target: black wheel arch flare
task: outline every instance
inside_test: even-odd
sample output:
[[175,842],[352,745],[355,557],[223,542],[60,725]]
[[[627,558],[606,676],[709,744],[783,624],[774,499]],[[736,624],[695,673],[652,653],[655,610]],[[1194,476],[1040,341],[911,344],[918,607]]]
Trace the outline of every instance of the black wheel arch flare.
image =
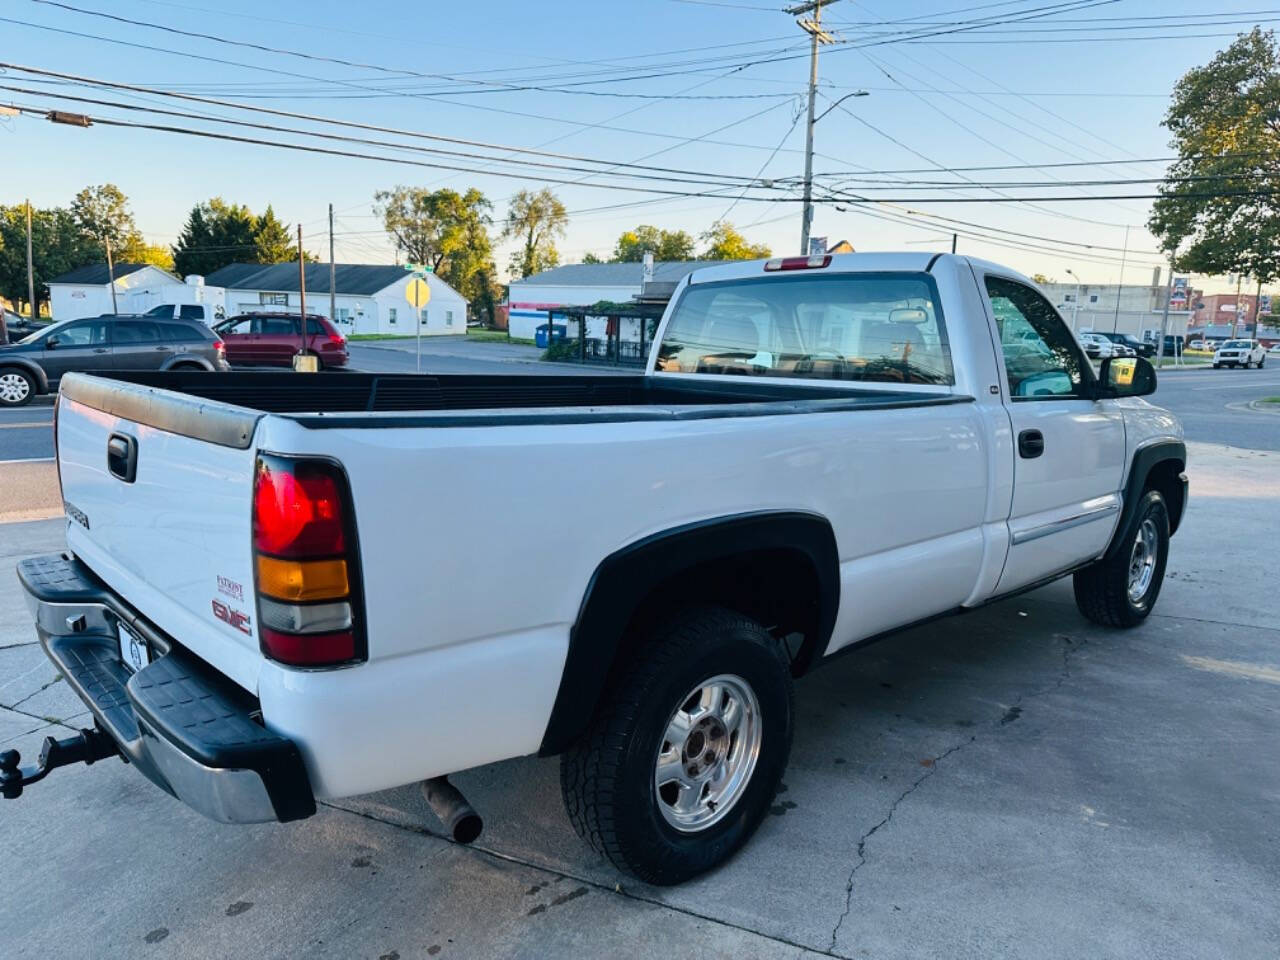
[[1177,530],[1186,508],[1186,480],[1185,476],[1186,454],[1185,442],[1171,440],[1163,440],[1141,447],[1134,454],[1125,487],[1121,515],[1107,555],[1111,556],[1120,548],[1133,521],[1144,492],[1149,488],[1159,489],[1165,497],[1169,516],[1171,536]]
[[568,651],[557,695],[539,750],[540,757],[559,754],[579,737],[592,719],[619,657],[626,655],[627,631],[645,602],[665,581],[703,565],[763,551],[782,551],[807,560],[816,583],[817,606],[799,654],[793,659],[793,674],[802,674],[826,649],[835,621],[840,596],[839,561],[833,531],[826,517],[804,511],[763,511],[725,516],[682,525],[638,540],[609,555],[597,566],[586,589],[578,616],[570,632]]

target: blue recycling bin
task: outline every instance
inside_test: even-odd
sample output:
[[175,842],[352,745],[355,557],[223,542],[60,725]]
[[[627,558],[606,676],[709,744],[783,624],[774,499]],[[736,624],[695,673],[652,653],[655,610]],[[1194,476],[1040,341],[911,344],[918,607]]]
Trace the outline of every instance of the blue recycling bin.
[[[536,327],[535,338],[535,343],[537,347],[545,349],[549,346],[548,339],[548,325],[544,324]],[[563,342],[567,336],[567,326],[563,324],[555,324],[551,326],[552,331],[551,336],[553,342]]]

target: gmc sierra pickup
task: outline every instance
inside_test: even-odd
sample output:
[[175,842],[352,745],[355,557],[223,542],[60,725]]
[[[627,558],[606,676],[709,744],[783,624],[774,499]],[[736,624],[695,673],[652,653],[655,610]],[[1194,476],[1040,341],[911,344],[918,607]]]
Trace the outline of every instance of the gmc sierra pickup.
[[1159,595],[1170,541],[1186,508],[1185,449],[1178,420],[1139,397],[1155,390],[1155,372],[1144,358],[1107,358],[1096,372],[1051,303],[1022,275],[969,257],[907,253],[804,257],[707,267],[690,274],[674,292],[643,375],[471,376],[123,373],[63,378],[55,436],[67,522],[67,552],[25,560],[18,566],[44,649],[95,716],[94,728],[47,744],[39,762],[23,767],[17,753],[0,754],[0,785],[10,797],[62,764],[124,756],[146,778],[206,815],[228,822],[304,819],[325,799],[419,782],[458,840],[474,837],[480,822],[444,775],[523,754],[559,755],[564,804],[579,835],[616,865],[651,883],[673,884],[721,863],[751,836],[771,802],[789,757],[795,680],[835,653],[937,615],[964,611],[1070,574],[1083,615],[1114,628],[1141,625]]

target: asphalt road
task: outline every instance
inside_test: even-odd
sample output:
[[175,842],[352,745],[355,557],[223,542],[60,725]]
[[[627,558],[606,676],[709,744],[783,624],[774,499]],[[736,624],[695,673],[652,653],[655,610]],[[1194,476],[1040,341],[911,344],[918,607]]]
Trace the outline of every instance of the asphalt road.
[[[7,957],[280,957],[349,958],[631,956],[913,958],[1259,958],[1280,956],[1280,833],[1275,810],[1280,791],[1280,603],[1274,589],[1274,541],[1259,522],[1280,497],[1280,454],[1191,443],[1192,506],[1174,545],[1156,613],[1136,631],[1101,630],[1077,614],[1066,582],[913,630],[836,660],[798,683],[795,744],[783,791],[751,844],[722,869],[679,888],[651,889],[615,872],[574,837],[561,808],[556,760],[520,759],[469,771],[453,778],[487,820],[484,836],[469,849],[445,841],[414,786],[325,804],[314,818],[292,825],[222,826],[189,811],[117,761],[57,770],[17,801],[0,801],[0,923]],[[64,735],[88,717],[42,656],[12,576],[0,577],[0,743],[34,756],[44,735]],[[0,524],[0,566],[26,554],[62,548],[62,520]]]
[[[1248,409],[1248,401],[1280,395],[1280,364],[1260,370],[1203,369],[1170,371],[1161,375],[1152,401],[1170,409],[1182,418],[1188,439],[1253,449],[1280,450],[1280,419],[1275,415]],[[536,349],[518,345],[467,342],[460,338],[437,338],[423,343],[422,370],[428,373],[483,373],[549,375],[578,372],[578,366],[539,362]],[[0,410],[0,461],[52,458],[51,407],[47,400],[14,410]],[[417,363],[413,340],[372,343],[354,343],[350,345],[352,369],[374,372],[414,373]],[[613,368],[592,366],[591,372],[620,372]]]

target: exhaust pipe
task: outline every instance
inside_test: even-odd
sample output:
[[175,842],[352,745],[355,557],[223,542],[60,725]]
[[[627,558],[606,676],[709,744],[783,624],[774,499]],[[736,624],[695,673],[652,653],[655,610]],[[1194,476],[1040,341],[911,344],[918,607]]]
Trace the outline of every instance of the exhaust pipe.
[[422,781],[421,787],[427,803],[455,842],[466,844],[473,842],[480,835],[483,825],[482,819],[456,787],[449,782],[445,775]]

